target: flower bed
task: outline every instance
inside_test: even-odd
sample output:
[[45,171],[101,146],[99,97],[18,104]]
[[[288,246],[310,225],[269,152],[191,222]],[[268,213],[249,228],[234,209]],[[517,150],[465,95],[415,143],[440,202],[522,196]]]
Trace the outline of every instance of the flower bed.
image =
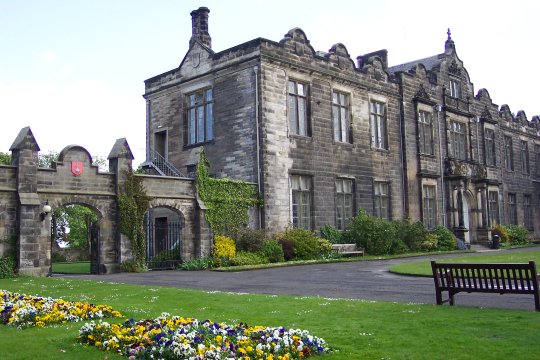
[[324,340],[311,335],[305,330],[277,328],[257,326],[250,327],[242,323],[231,325],[175,316],[171,318],[168,313],[164,313],[159,317],[153,320],[145,320],[137,321],[131,319],[122,324],[110,324],[101,320],[97,323],[93,321],[85,324],[79,331],[79,341],[84,344],[98,347],[103,350],[109,350],[116,351],[132,359],[149,359],[153,358],[166,359],[262,359],[274,360],[298,359],[329,352]]
[[60,299],[33,296],[24,294],[14,293],[4,290],[0,290],[0,323],[15,326],[18,328],[35,327],[42,327],[46,325],[81,321],[95,318],[114,317],[120,317],[121,313],[112,309],[112,307],[105,305],[96,305],[80,302],[71,302]]

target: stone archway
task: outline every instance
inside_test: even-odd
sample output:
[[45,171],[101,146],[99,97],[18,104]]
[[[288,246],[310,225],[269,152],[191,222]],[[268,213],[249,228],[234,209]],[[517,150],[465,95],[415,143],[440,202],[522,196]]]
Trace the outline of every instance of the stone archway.
[[[52,210],[51,225],[51,273],[58,272],[74,272],[99,274],[100,264],[100,244],[103,240],[100,239],[100,224],[103,219],[102,213],[92,205],[85,203],[77,202],[79,203],[69,203],[63,204]],[[58,263],[62,261],[66,263]]]
[[185,218],[181,211],[169,206],[155,206],[150,208],[145,216],[146,234],[146,253],[147,265],[149,269],[168,269],[175,268],[184,258],[185,241],[183,237],[183,230],[185,227]]

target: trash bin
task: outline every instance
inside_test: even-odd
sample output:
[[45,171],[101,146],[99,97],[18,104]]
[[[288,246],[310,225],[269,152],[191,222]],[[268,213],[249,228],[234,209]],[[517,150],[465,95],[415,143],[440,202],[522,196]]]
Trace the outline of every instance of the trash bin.
[[496,234],[492,236],[492,249],[499,249],[499,243],[500,245],[499,239],[499,235]]
[[468,249],[464,239],[460,238],[458,238],[457,241],[458,250],[466,250]]

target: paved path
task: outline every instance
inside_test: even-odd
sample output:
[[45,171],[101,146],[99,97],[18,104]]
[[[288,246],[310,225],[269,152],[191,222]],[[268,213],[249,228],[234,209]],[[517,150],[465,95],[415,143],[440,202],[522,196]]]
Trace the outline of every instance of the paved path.
[[[432,278],[396,275],[388,272],[389,267],[397,263],[422,259],[438,259],[455,255],[428,255],[416,258],[307,265],[234,272],[200,271],[153,271],[145,273],[125,273],[106,275],[53,275],[64,277],[134,284],[154,285],[215,291],[306,296],[318,296],[328,298],[345,298],[392,301],[397,302],[435,304],[434,284]],[[467,294],[456,294],[457,305],[496,308],[509,308],[534,310],[533,296],[525,295]],[[504,251],[530,251],[530,248]],[[460,256],[469,256],[475,254],[464,254]]]

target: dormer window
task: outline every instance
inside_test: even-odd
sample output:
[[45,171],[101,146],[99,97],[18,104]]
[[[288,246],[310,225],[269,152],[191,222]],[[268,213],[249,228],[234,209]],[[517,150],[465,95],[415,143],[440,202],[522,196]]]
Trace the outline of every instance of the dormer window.
[[460,84],[458,81],[454,80],[450,80],[449,85],[449,96],[453,98],[460,98]]

